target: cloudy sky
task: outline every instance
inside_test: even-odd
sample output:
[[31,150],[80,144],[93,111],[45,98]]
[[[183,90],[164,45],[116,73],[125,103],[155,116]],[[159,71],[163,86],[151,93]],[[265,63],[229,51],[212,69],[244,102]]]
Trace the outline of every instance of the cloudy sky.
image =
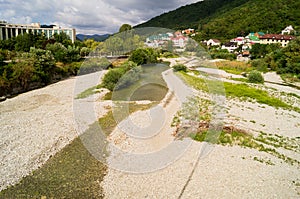
[[21,0],[0,0],[0,20],[4,20],[10,23],[23,23],[28,24],[36,22],[40,22],[42,24],[56,24],[63,27],[71,27],[76,28],[77,33],[92,34],[96,34],[113,33],[117,31],[122,24],[127,23],[133,25],[139,24],[165,12],[172,10],[181,6],[199,1],[200,0],[49,0],[29,0],[25,1]]

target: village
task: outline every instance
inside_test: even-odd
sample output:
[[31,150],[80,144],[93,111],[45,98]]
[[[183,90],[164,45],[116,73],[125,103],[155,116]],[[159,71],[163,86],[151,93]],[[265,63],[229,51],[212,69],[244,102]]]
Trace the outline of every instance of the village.
[[[296,39],[294,28],[290,25],[282,30],[280,34],[269,33],[259,32],[252,32],[244,37],[240,36],[229,40],[230,41],[222,42],[216,38],[212,38],[208,40],[201,41],[201,44],[209,49],[213,48],[219,50],[225,50],[236,55],[238,61],[242,61],[247,62],[251,60],[251,49],[254,44],[278,44],[282,47],[286,47],[290,41]],[[189,39],[195,37],[197,33],[194,29],[189,28],[181,31],[179,30],[174,33],[170,32],[154,35],[149,36],[146,40],[146,44],[147,46],[156,48],[161,47],[167,47],[168,50],[170,50],[170,46],[173,48],[174,52],[184,52],[188,43]]]

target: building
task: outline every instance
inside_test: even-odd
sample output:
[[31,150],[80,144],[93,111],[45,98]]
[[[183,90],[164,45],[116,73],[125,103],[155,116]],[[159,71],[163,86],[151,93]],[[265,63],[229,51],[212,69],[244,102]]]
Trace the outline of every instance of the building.
[[221,49],[224,49],[229,50],[227,51],[231,53],[238,48],[237,43],[233,42],[229,42],[225,43],[224,45],[222,45]]
[[55,25],[41,25],[38,23],[33,23],[29,25],[21,24],[11,24],[4,21],[0,21],[0,40],[5,40],[9,39],[13,37],[17,37],[19,35],[23,35],[24,33],[43,34],[49,39],[55,34],[59,34],[63,32],[69,36],[73,43],[76,41],[76,33],[75,29],[69,28],[62,28]]
[[290,35],[274,34],[265,34],[265,35],[260,37],[260,44],[267,44],[280,43],[282,47],[288,46],[287,45],[290,41],[295,39],[296,37]]
[[206,43],[207,46],[220,46],[221,44],[221,42],[219,40],[215,39],[209,39]]
[[195,32],[195,30],[190,28],[189,29],[183,30],[182,33],[184,34],[191,35],[189,34],[194,34]]
[[171,39],[173,43],[174,47],[184,48],[185,47],[188,40],[188,38],[183,36],[179,36],[175,37]]
[[238,43],[237,44],[238,46],[242,45],[246,43],[246,39],[243,37],[236,37],[238,38],[231,39],[230,42]]
[[286,34],[290,34],[294,32],[295,31],[293,27],[292,26],[291,24],[290,26],[287,26],[284,30],[283,29],[281,33],[282,35]]

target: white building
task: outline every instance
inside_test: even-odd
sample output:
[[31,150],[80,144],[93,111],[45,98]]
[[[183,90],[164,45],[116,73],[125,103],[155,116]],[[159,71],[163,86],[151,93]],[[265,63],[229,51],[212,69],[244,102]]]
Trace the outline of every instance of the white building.
[[296,37],[290,35],[274,34],[267,34],[265,35],[260,37],[260,44],[269,44],[280,43],[282,47],[283,47],[287,46],[290,41],[296,39]]
[[48,25],[50,26],[45,25],[41,25],[38,23],[33,23],[29,25],[23,24],[10,24],[4,21],[0,22],[0,40],[5,40],[9,39],[13,37],[17,37],[19,35],[23,35],[24,33],[43,34],[45,35],[47,39],[48,39],[52,38],[54,34],[59,34],[63,32],[69,36],[73,43],[76,41],[76,30],[71,28],[63,28],[53,25]]
[[283,29],[281,34],[284,34],[282,35],[286,34],[290,34],[294,31],[295,31],[293,27],[290,25],[291,26],[287,26],[284,30]]
[[208,45],[206,46],[220,46],[221,44],[221,42],[219,40],[215,39],[209,39],[206,44]]

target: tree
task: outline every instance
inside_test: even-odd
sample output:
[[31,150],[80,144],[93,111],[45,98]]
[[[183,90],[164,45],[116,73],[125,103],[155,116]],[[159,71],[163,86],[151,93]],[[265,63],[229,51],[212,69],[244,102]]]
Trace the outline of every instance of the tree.
[[155,50],[152,48],[139,48],[135,50],[134,50],[129,58],[129,60],[134,62],[138,65],[154,63],[157,63],[157,58],[159,57],[159,53]]
[[264,83],[264,79],[260,72],[256,71],[251,71],[248,76],[248,81],[251,83]]
[[131,25],[127,24],[123,24],[119,29],[119,33],[127,31],[132,29]]
[[31,48],[30,50],[30,54],[29,54],[34,60],[33,59],[35,70],[35,80],[46,84],[50,83],[54,74],[55,68],[55,60],[51,52],[47,50],[46,50]]
[[72,42],[70,38],[66,33],[62,32],[58,33],[60,34],[55,33],[53,36],[56,42],[58,42],[62,44],[66,47],[73,44],[72,43]]
[[89,56],[89,54],[91,51],[91,49],[87,47],[83,47],[82,49],[81,47],[80,53],[81,57],[86,57],[88,54]]
[[25,33],[22,35],[18,35],[16,38],[15,49],[16,51],[29,52],[30,48],[35,46],[34,39],[34,35],[31,33]]
[[68,60],[66,60],[67,52],[67,48],[63,45],[60,43],[57,42],[53,44],[47,44],[46,49],[47,50],[51,51],[51,52],[53,55],[56,61],[64,62]]
[[27,59],[20,62],[18,62],[14,64],[12,68],[13,70],[13,75],[12,73],[13,78],[12,80],[14,83],[15,84],[19,85],[23,90],[27,91],[34,75],[35,67],[34,69],[34,64],[32,59]]

